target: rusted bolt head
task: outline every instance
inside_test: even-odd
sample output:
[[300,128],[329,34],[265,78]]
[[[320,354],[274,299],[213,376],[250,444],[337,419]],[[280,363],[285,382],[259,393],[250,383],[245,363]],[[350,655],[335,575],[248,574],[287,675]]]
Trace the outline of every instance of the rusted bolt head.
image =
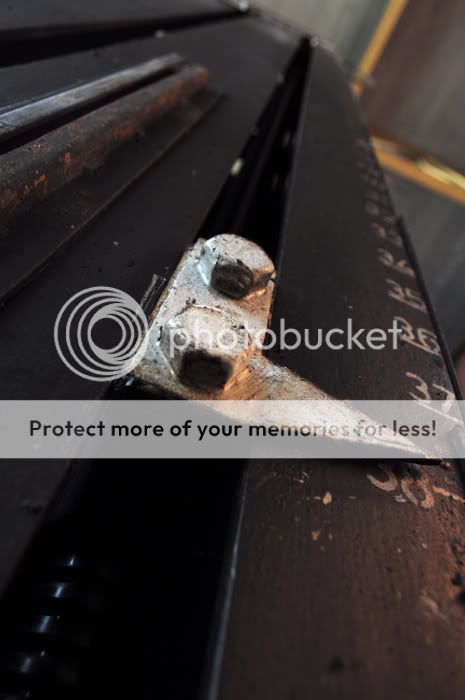
[[188,307],[173,318],[162,330],[160,343],[163,353],[180,381],[199,390],[208,392],[221,390],[246,367],[253,350],[252,339],[239,317],[216,308],[192,305]]
[[257,244],[234,234],[222,234],[206,241],[203,246],[199,261],[200,272],[205,282],[217,291],[229,297],[239,299],[264,290],[274,273],[274,266],[271,260]]

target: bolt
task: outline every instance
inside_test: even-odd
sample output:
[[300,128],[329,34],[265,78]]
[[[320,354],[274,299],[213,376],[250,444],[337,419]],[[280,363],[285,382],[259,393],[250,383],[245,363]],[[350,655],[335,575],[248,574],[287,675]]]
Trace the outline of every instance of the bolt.
[[222,234],[206,241],[203,245],[199,260],[199,268],[205,283],[226,296],[236,299],[241,299],[252,294],[263,292],[266,288],[274,273],[274,266],[272,261],[258,245],[237,235],[231,234]]
[[162,330],[160,342],[162,351],[180,381],[202,391],[211,392],[221,390],[245,368],[253,351],[252,340],[240,317],[216,308],[191,305],[171,319]]

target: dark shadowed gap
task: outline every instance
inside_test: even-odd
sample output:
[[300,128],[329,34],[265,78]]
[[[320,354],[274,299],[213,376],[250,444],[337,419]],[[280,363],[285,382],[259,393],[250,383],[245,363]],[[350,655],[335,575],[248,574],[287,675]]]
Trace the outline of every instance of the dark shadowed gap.
[[296,137],[303,91],[310,60],[310,48],[308,40],[304,40],[285,74],[278,77],[276,89],[242,152],[234,164],[228,179],[199,234],[203,238],[209,238],[218,234],[228,232],[246,237],[261,245],[275,261],[278,254],[280,235],[285,212],[290,176],[292,169]]

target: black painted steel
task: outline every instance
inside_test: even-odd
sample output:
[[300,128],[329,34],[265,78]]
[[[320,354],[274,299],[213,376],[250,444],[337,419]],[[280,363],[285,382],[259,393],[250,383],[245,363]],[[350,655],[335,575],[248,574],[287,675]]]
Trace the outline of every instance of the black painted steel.
[[[53,327],[58,311],[68,298],[79,290],[101,284],[121,288],[140,301],[156,274],[162,280],[169,277],[187,245],[192,243],[228,176],[232,164],[243,149],[275,87],[278,78],[290,63],[301,37],[256,19],[245,19],[191,29],[156,39],[142,40],[76,56],[67,56],[11,70],[7,100],[14,102],[85,79],[105,74],[110,66],[120,67],[178,50],[189,61],[204,65],[209,72],[209,86],[226,95],[217,107],[163,158],[161,167],[153,167],[106,209],[93,224],[78,234],[65,251],[0,310],[0,398],[100,398],[108,387],[87,382],[74,375],[63,365],[54,348]],[[1,466],[0,511],[0,531],[12,533],[10,537],[0,538],[0,588],[4,587],[70,465],[53,463],[34,465],[15,463]],[[33,499],[40,490],[41,510],[33,514],[21,506],[22,502]]]
[[[203,696],[206,700],[398,699],[460,700],[465,687],[463,659],[465,576],[464,497],[460,466],[270,460],[224,466],[184,464],[88,465],[79,518],[62,529],[64,546],[84,536],[82,552],[121,564],[118,602],[83,673],[82,696],[151,697],[157,692],[177,700],[197,697],[210,632]],[[140,146],[164,151],[161,159],[133,183],[129,174],[139,161],[140,150],[126,150],[127,168],[119,163],[118,173],[125,181],[119,197],[104,200],[92,222],[76,214],[76,231],[70,244],[0,309],[0,398],[99,398],[109,387],[82,381],[63,366],[53,347],[53,323],[62,304],[76,291],[100,284],[119,287],[140,301],[156,275],[167,280],[184,251],[200,233],[211,235],[229,225],[263,244],[278,261],[278,286],[272,323],[275,329],[281,318],[298,331],[343,327],[350,316],[355,327],[387,329],[395,318],[403,319],[404,343],[399,351],[285,351],[271,356],[334,396],[356,398],[412,398],[429,390],[433,398],[444,398],[457,387],[405,232],[399,225],[386,186],[344,75],[330,53],[304,44],[299,36],[261,17],[213,23],[105,48],[4,69],[4,105],[22,102],[173,51],[209,70],[209,87],[225,97],[169,150],[162,129],[148,132]],[[63,498],[47,520],[49,505],[63,483],[70,490],[69,464],[53,462],[29,463],[0,464],[0,585],[16,602],[17,566],[36,533],[40,533],[21,571],[28,571],[50,526],[69,517],[69,499]],[[42,202],[38,224],[69,203],[65,190]],[[133,16],[118,17],[118,3],[109,25],[134,27]],[[88,174],[89,197],[99,199],[100,188]],[[79,31],[82,18],[65,25],[51,31]],[[186,3],[170,3],[169,12],[185,11]],[[35,615],[25,636],[36,639]],[[238,177],[230,172],[240,157],[243,165]],[[50,244],[38,234],[37,252]],[[70,212],[56,218],[58,233]],[[216,623],[210,625],[216,594]],[[7,31],[24,30],[12,22]],[[135,3],[131,13],[146,6]]]
[[[208,700],[304,698],[411,698],[460,699],[465,681],[460,649],[465,633],[463,602],[464,546],[463,484],[460,465],[419,466],[403,463],[356,463],[301,460],[250,463],[233,579],[233,594],[228,615],[216,640],[223,643],[220,666],[206,690]],[[350,316],[356,328],[388,327],[394,317],[401,316],[412,330],[401,350],[334,352],[300,350],[273,353],[273,358],[338,397],[409,399],[427,389],[438,400],[454,392],[452,372],[421,286],[402,266],[392,269],[392,256],[416,269],[404,230],[399,228],[384,182],[348,86],[334,59],[322,50],[315,50],[307,86],[281,252],[277,294],[272,323],[276,329],[282,316],[288,326],[299,330],[342,327]],[[406,300],[387,279],[415,291]],[[423,335],[411,335],[416,328],[424,328]]]
[[107,30],[122,29],[126,30],[143,25],[167,27],[195,21],[204,22],[213,17],[217,18],[226,17],[240,11],[236,5],[218,0],[135,0],[129,2],[125,0],[106,0],[97,4],[88,1],[70,0],[65,3],[61,3],[58,12],[55,0],[15,0],[15,2],[2,4],[0,8],[0,39],[17,40],[22,38],[49,37]]

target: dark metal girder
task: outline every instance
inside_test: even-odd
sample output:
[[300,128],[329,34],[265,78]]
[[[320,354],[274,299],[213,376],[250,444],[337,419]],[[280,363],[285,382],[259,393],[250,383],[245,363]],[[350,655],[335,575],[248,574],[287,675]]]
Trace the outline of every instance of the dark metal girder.
[[5,40],[13,40],[49,37],[123,29],[127,31],[139,27],[170,27],[175,25],[206,21],[212,18],[219,19],[234,15],[241,11],[237,5],[219,0],[145,0],[133,0],[129,3],[125,0],[103,0],[97,4],[73,0],[60,4],[60,12],[53,0],[16,0],[11,3],[5,3],[0,6],[0,39]]
[[81,175],[84,171],[96,169],[115,148],[138,135],[142,136],[144,131],[153,121],[202,88],[207,84],[208,72],[200,67],[185,67],[175,75],[138,90],[66,124],[36,140],[1,156],[0,196],[0,208],[4,223],[8,224],[12,218]]
[[12,107],[0,112],[0,142],[12,139],[23,133],[42,126],[46,128],[48,122],[65,116],[82,109],[88,108],[139,86],[143,83],[172,73],[182,65],[183,61],[182,57],[176,54],[155,58],[151,60],[68,89],[39,98],[30,103]]
[[[205,696],[208,700],[338,698],[362,700],[376,697],[460,699],[465,683],[461,651],[465,628],[463,609],[464,494],[460,464],[446,464],[441,468],[398,463],[341,462],[309,460],[255,461],[247,466],[242,516],[236,531],[235,559],[226,561],[225,570],[231,591],[224,600],[224,615],[215,639],[217,645]],[[412,329],[424,328],[420,338],[405,334],[408,341],[397,351],[280,350],[271,357],[340,398],[409,399],[423,388],[437,398],[455,394],[456,386],[445,348],[432,315],[405,232],[398,226],[381,172],[367,141],[367,134],[342,73],[332,57],[321,49],[315,49],[307,84],[280,259],[280,269],[272,325],[277,330],[280,317],[294,330],[340,328],[350,315],[356,328],[386,328],[395,316],[403,316]],[[399,294],[389,295],[389,277],[415,292],[406,300]],[[406,260],[413,272],[403,280],[405,265],[395,274],[391,260]],[[376,181],[381,199],[374,200],[372,180]],[[380,249],[392,251],[393,257],[380,253]],[[404,301],[415,300],[413,309]],[[419,342],[428,336],[432,344]]]
[[[168,277],[185,249],[195,238],[229,174],[232,164],[241,152],[273,91],[279,77],[286,69],[299,45],[300,36],[254,18],[245,18],[236,22],[216,24],[105,49],[100,52],[63,57],[12,69],[5,99],[9,102],[17,102],[35,94],[58,89],[66,82],[103,75],[112,66],[126,66],[154,55],[177,51],[191,61],[204,65],[209,70],[210,86],[219,88],[226,96],[191,134],[167,154],[161,165],[151,169],[122,194],[83,234],[75,239],[47,270],[47,274],[39,275],[0,309],[0,382],[2,398],[100,398],[108,387],[86,382],[69,372],[56,354],[53,344],[53,326],[57,313],[68,297],[80,289],[101,284],[118,287],[141,300],[155,273],[161,277]],[[39,518],[33,518],[21,506],[22,500],[35,496],[39,480],[45,485],[42,503],[45,511],[56,493],[57,485],[67,472],[68,464],[42,464],[42,470],[30,471],[30,464],[0,464],[1,496],[10,508],[0,508],[0,529],[12,535],[0,541],[0,588],[5,586],[39,524]],[[46,477],[58,471],[53,484]],[[27,483],[26,491],[18,486]]]
[[138,91],[54,131],[35,141],[0,158],[0,162],[14,164],[9,174],[7,167],[3,197],[9,197],[15,186],[17,198],[4,208],[4,234],[0,242],[0,298],[6,298],[13,293],[44,265],[62,246],[87,225],[148,168],[160,159],[175,142],[201,119],[218,100],[218,95],[206,87],[207,73],[203,69],[186,67],[175,76]]

